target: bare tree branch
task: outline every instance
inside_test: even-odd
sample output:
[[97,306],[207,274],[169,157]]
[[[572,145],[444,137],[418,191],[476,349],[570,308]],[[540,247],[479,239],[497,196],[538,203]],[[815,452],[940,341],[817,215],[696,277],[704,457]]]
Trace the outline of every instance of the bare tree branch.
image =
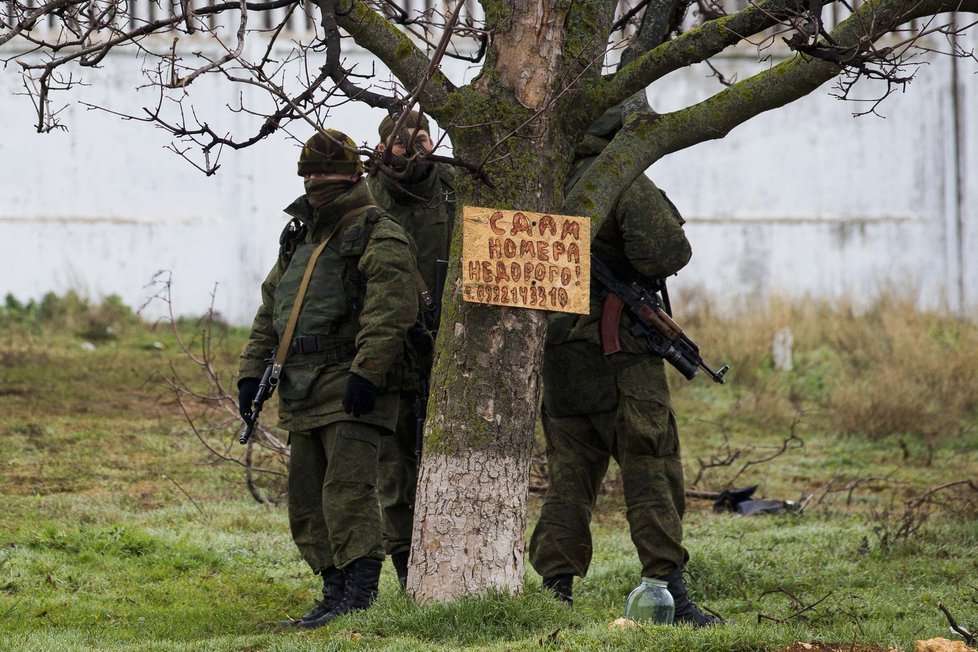
[[[621,190],[656,161],[669,154],[709,140],[722,138],[735,127],[762,113],[778,108],[803,97],[840,74],[843,70],[839,63],[798,55],[793,58],[735,84],[704,101],[681,110],[659,116],[633,115],[566,199],[568,203],[574,202],[586,208],[587,214],[597,221],[604,219],[616,202]],[[859,46],[863,51],[883,35],[916,18],[953,11],[978,12],[978,0],[875,0],[864,5],[831,32],[832,39],[840,47]],[[711,22],[704,27],[716,26],[735,16]],[[680,40],[676,39],[656,49],[667,48]],[[591,189],[587,197],[582,196],[584,187]]]
[[342,93],[353,100],[362,102],[372,107],[390,109],[400,104],[394,96],[385,96],[357,86],[351,81],[349,72],[343,68],[340,62],[341,52],[341,41],[339,29],[337,22],[337,8],[338,0],[316,0],[321,12],[321,23],[325,32],[324,41],[326,45],[326,62],[323,68],[324,73],[335,82]]
[[966,644],[970,645],[974,645],[978,637],[966,628],[958,624],[954,617],[945,605],[939,602],[938,607],[948,620],[949,625],[952,630],[963,637]]
[[762,31],[799,12],[802,8],[801,0],[765,0],[729,16],[712,21],[662,44],[637,57],[633,62],[625,66],[609,80],[598,87],[595,94],[603,99],[601,111],[644,89],[655,81],[674,71],[706,59],[737,43],[746,37]]
[[[421,86],[430,65],[430,60],[410,39],[383,16],[375,11],[362,0],[339,0],[337,18],[338,25],[347,31],[360,46],[377,56],[392,72],[406,88],[416,88]],[[441,71],[434,71],[423,87],[424,91],[419,100],[429,113],[438,119],[440,108],[444,106],[455,87]]]
[[[248,13],[245,0],[242,0],[237,33],[237,44],[236,48],[217,60],[213,61],[182,78],[175,80],[174,85],[180,87],[187,86],[200,76],[212,70],[216,70],[225,64],[239,59],[244,48],[247,29]],[[190,14],[186,14],[186,24],[191,25]],[[183,6],[189,9],[189,2],[184,0]]]

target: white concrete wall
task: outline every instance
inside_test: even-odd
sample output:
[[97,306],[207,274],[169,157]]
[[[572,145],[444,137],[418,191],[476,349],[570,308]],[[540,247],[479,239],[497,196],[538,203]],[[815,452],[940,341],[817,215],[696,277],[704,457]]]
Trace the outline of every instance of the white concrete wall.
[[[978,167],[978,75],[978,63],[941,57],[921,69],[906,93],[894,94],[878,108],[882,116],[851,117],[853,112],[865,110],[865,106],[830,98],[829,88],[742,125],[721,141],[708,142],[669,157],[653,166],[648,173],[668,192],[689,221],[687,233],[694,246],[694,258],[673,285],[729,294],[732,304],[741,307],[770,292],[833,298],[848,295],[865,302],[884,289],[896,287],[913,294],[922,306],[975,314],[978,309]],[[706,68],[697,66],[661,96],[650,92],[656,110],[669,111],[697,101],[719,86]],[[746,59],[715,62],[726,73],[746,74],[760,66]],[[880,87],[865,83],[861,88],[862,97],[873,97]],[[957,78],[957,109],[951,83]]]
[[[850,116],[859,107],[830,98],[826,88],[781,110],[758,117],[720,141],[706,143],[657,163],[649,172],[686,215],[695,258],[674,283],[678,291],[705,290],[743,307],[770,293],[870,299],[882,288],[894,284],[916,291],[922,305],[978,312],[978,102],[978,63],[940,58],[921,70],[908,92],[889,98],[880,109],[887,118]],[[222,152],[220,172],[208,178],[164,147],[171,141],[159,130],[70,103],[62,117],[71,131],[40,135],[32,132],[33,106],[18,93],[20,78],[12,67],[0,71],[0,113],[4,118],[4,138],[0,140],[0,296],[11,293],[23,300],[74,289],[96,299],[114,292],[132,307],[142,305],[158,288],[148,285],[160,269],[172,271],[174,308],[178,314],[202,314],[217,283],[216,309],[234,323],[249,323],[259,300],[258,285],[276,254],[282,207],[303,190],[295,171],[298,142],[281,133],[250,149]],[[92,104],[133,113],[154,98],[132,90],[141,83],[137,58],[115,54],[76,97]],[[201,79],[190,88],[201,117],[245,137],[257,122],[240,113],[230,118],[223,106],[237,103],[238,88]],[[654,86],[649,96],[658,111],[674,110],[719,89],[707,70],[698,67],[671,75]],[[346,104],[334,110],[328,124],[349,133],[356,141],[374,144],[381,111]],[[757,69],[756,60],[729,57],[714,62],[728,74]],[[954,65],[958,66],[958,125],[951,90]],[[460,82],[474,73],[459,65],[448,72]],[[297,126],[293,135],[302,141],[311,131]],[[165,307],[156,302],[146,315],[158,316]],[[246,103],[260,101],[246,89]]]
[[[173,308],[179,314],[204,314],[216,283],[215,309],[234,323],[249,324],[260,299],[259,285],[276,257],[278,236],[287,218],[280,210],[304,191],[295,168],[301,142],[313,133],[308,124],[293,125],[293,134],[279,133],[253,147],[238,151],[227,149],[220,155],[220,170],[209,178],[167,148],[171,141],[162,130],[83,107],[82,102],[136,115],[156,102],[153,94],[132,92],[141,83],[139,59],[126,55],[111,55],[100,74],[85,73],[94,85],[81,91],[60,116],[70,132],[33,133],[33,107],[26,97],[16,97],[21,81],[12,69],[0,70],[0,115],[4,116],[5,138],[0,139],[0,298],[10,292],[22,300],[74,289],[94,299],[118,293],[130,307],[141,306],[160,289],[152,281],[161,270],[171,271]],[[237,93],[245,90],[244,104],[253,105],[261,99],[252,88],[227,86],[205,76],[189,88],[200,118],[231,131],[240,141],[256,133],[261,121],[243,114],[230,114],[224,106],[238,103]],[[349,104],[334,109],[326,125],[339,128],[361,143],[376,144],[376,127],[386,112]],[[152,319],[164,314],[165,304],[153,300],[144,313]]]

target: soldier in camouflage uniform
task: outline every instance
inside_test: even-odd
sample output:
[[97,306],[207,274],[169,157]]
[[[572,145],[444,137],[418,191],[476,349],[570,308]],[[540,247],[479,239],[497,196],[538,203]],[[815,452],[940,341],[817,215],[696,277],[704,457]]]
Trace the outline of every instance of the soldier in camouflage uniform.
[[[630,533],[642,565],[642,577],[665,579],[676,603],[675,622],[704,626],[720,620],[702,613],[688,597],[681,572],[689,556],[682,544],[682,519],[685,501],[680,445],[662,358],[651,353],[645,343],[628,332],[628,315],[623,315],[619,330],[623,350],[606,357],[601,353],[599,331],[601,308],[599,284],[593,281],[590,312],[587,316],[558,315],[551,318],[544,358],[544,393],[542,417],[547,446],[549,486],[529,547],[530,563],[543,578],[544,585],[564,601],[571,602],[573,576],[586,576],[592,551],[589,523],[600,485],[612,456],[620,466]],[[602,223],[592,240],[592,252],[623,277],[655,289],[657,280],[674,274],[688,262],[692,252],[682,228],[684,221],[669,200],[643,175],[624,193],[613,213]],[[577,151],[578,162],[568,182],[568,192],[621,126],[620,111],[612,110],[593,125]]]
[[354,142],[336,130],[323,130],[307,141],[298,162],[298,174],[303,177],[306,193],[285,209],[294,218],[282,235],[279,258],[262,285],[262,302],[240,361],[239,406],[243,414],[248,410],[267,362],[278,347],[312,251],[335,231],[316,263],[301,309],[278,390],[280,427],[289,431],[291,450],[288,479],[288,511],[292,537],[306,563],[323,578],[323,600],[301,619],[284,621],[280,625],[314,629],[345,613],[368,608],[376,595],[384,552],[380,509],[376,487],[380,441],[395,429],[407,329],[417,320],[416,249],[409,235],[372,202]]
[[[371,172],[368,183],[375,202],[397,220],[414,239],[418,248],[418,266],[426,287],[434,294],[436,281],[436,260],[447,260],[454,216],[451,168],[442,164],[411,160],[412,153],[430,153],[433,148],[427,118],[422,114],[413,110],[406,119],[403,132],[390,139],[395,125],[391,117],[385,117],[377,129],[381,140],[376,149],[382,153],[391,139],[391,152],[410,161],[407,165],[394,164],[398,178],[378,168]],[[430,356],[422,356],[417,373],[405,378],[401,399],[400,415],[395,437],[384,438],[381,443],[379,489],[384,519],[384,544],[402,586],[406,585],[417,479],[417,421],[415,407],[422,375],[427,379],[431,366]],[[413,138],[412,152],[406,149]]]

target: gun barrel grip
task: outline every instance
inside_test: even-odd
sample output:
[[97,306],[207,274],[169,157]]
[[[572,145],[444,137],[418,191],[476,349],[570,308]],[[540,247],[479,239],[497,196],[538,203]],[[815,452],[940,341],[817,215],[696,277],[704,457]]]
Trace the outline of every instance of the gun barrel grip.
[[619,326],[624,303],[621,298],[611,292],[604,298],[599,326],[602,355],[609,355],[622,349],[619,334]]

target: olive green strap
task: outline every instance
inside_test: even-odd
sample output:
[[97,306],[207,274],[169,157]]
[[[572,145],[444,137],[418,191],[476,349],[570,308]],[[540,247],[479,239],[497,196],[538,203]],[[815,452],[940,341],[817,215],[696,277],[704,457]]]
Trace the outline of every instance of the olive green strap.
[[326,238],[312,253],[306,266],[302,280],[294,301],[288,321],[273,362],[272,375],[276,381],[280,376],[286,358],[288,354],[303,300],[315,266],[319,256],[335,235],[348,221],[370,209],[379,207],[371,204],[355,208],[345,214],[338,222]]

